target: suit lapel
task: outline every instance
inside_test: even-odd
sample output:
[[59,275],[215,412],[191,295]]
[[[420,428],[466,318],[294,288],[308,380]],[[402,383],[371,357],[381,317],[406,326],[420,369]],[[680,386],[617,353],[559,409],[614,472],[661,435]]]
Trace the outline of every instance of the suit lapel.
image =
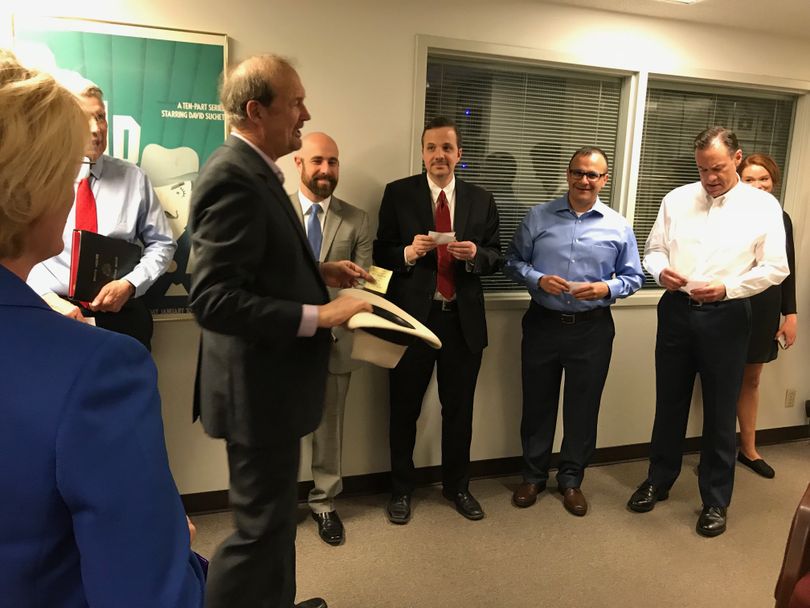
[[430,230],[435,230],[435,218],[433,210],[433,204],[430,189],[428,183],[426,174],[421,174],[419,178],[417,186],[418,196],[416,197],[417,211],[420,225],[423,229],[425,235]]
[[302,226],[305,226],[305,222],[303,214],[301,208],[299,197],[299,193],[297,191],[288,197],[289,198],[296,216],[300,222]]
[[466,184],[456,177],[455,196],[455,205],[453,223],[453,229],[456,235],[456,239],[461,241],[465,232],[470,210],[470,205],[467,193]]
[[333,242],[337,232],[338,228],[342,222],[343,218],[342,213],[342,201],[333,196],[331,200],[327,214],[326,213],[321,254],[321,260],[327,259]]
[[288,218],[298,236],[302,246],[309,255],[304,256],[311,261],[313,269],[320,279],[320,272],[317,263],[311,253],[311,249],[307,239],[302,220],[299,220],[293,207],[289,202],[289,197],[283,189],[282,183],[270,167],[261,156],[246,143],[239,138],[231,135],[226,142],[227,145],[239,151],[249,167],[257,173],[267,186],[269,194],[275,199],[274,203],[279,205]]

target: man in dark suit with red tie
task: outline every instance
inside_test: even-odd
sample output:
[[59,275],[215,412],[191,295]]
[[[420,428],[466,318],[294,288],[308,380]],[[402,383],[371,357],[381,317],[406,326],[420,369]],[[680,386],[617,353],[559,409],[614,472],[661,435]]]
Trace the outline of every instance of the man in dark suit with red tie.
[[[477,500],[469,493],[469,455],[472,432],[472,414],[475,386],[487,337],[483,293],[479,276],[496,272],[501,262],[498,212],[492,195],[483,189],[455,178],[454,170],[461,157],[461,137],[455,124],[447,118],[439,117],[429,121],[422,134],[422,157],[427,172],[387,184],[380,209],[378,234],[374,246],[374,263],[394,271],[388,291],[389,299],[427,325],[442,341],[442,349],[435,350],[421,342],[411,345],[390,375],[390,442],[392,477],[392,495],[386,510],[391,523],[406,524],[411,517],[411,495],[416,484],[413,457],[417,423],[424,395],[435,366],[442,411],[442,473],[443,495],[454,503],[459,513],[471,520],[483,519],[484,512]],[[428,235],[432,231],[439,233],[454,233],[454,240],[448,244],[437,243],[441,238]]]

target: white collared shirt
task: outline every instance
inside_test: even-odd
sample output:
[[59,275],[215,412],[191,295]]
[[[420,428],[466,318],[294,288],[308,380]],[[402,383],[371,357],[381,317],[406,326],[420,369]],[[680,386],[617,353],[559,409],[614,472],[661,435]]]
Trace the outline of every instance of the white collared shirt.
[[657,218],[646,242],[644,266],[660,285],[660,273],[668,267],[694,281],[720,281],[726,286],[726,299],[743,298],[757,294],[771,285],[778,284],[790,273],[786,257],[785,235],[781,206],[772,195],[738,181],[737,185],[723,195],[712,198],[698,181],[672,190],[664,197]]
[[277,177],[283,186],[285,179],[284,174],[274,161],[257,146],[253,142],[249,141],[246,137],[235,129],[231,129],[231,134],[243,141],[259,154]]
[[[305,230],[308,236],[309,224],[309,214],[312,207],[317,201],[311,201],[300,189],[298,192],[298,197],[304,219]],[[323,213],[319,216],[319,220],[322,234],[323,234],[325,224],[325,220],[331,200],[332,196],[330,196],[321,201],[318,202],[322,209]]]
[[[123,160],[102,154],[90,168],[90,186],[96,201],[98,234],[142,245],[143,251],[141,259],[132,271],[123,277],[135,287],[134,297],[141,297],[167,269],[172,261],[177,245],[164,211],[148,177],[138,166]],[[63,232],[64,249],[61,253],[36,265],[28,276],[28,284],[41,296],[51,292],[63,298],[68,296],[73,236],[75,225],[75,200],[69,213]],[[77,184],[74,184],[74,198]]]
[[431,195],[433,212],[435,218],[437,202],[441,191],[444,191],[449,210],[451,225],[451,229],[454,225],[454,214],[456,197],[455,194],[455,187],[456,183],[455,176],[453,176],[449,184],[443,188],[441,188],[432,181],[428,175],[427,180]]

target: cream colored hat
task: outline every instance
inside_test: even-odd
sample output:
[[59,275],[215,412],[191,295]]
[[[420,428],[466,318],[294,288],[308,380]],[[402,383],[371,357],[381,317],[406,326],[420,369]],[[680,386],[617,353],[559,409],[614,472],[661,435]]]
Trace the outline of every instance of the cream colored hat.
[[354,341],[351,355],[353,359],[366,361],[385,368],[395,368],[408,346],[416,339],[421,339],[436,350],[442,347],[441,341],[432,331],[412,316],[388,300],[374,293],[360,289],[352,288],[340,290],[339,295],[353,297],[369,302],[374,308],[373,312],[361,312],[352,316],[345,324],[348,329],[353,331]]

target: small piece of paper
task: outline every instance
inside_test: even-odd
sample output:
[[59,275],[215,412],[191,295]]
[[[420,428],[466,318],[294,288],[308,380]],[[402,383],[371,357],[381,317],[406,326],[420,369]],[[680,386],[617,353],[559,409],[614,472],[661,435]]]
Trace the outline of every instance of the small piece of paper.
[[568,281],[569,289],[569,293],[574,293],[591,284],[588,282],[582,282]]
[[709,284],[709,281],[701,281],[689,280],[686,285],[682,288],[686,293],[691,295],[691,292],[695,289],[702,287],[704,287]]
[[444,245],[456,241],[455,232],[443,232],[429,231],[428,236],[434,240],[437,245]]
[[391,270],[386,269],[372,265],[367,272],[374,278],[375,282],[370,282],[366,281],[363,285],[363,288],[367,290],[383,294],[387,293],[388,286],[393,273]]

